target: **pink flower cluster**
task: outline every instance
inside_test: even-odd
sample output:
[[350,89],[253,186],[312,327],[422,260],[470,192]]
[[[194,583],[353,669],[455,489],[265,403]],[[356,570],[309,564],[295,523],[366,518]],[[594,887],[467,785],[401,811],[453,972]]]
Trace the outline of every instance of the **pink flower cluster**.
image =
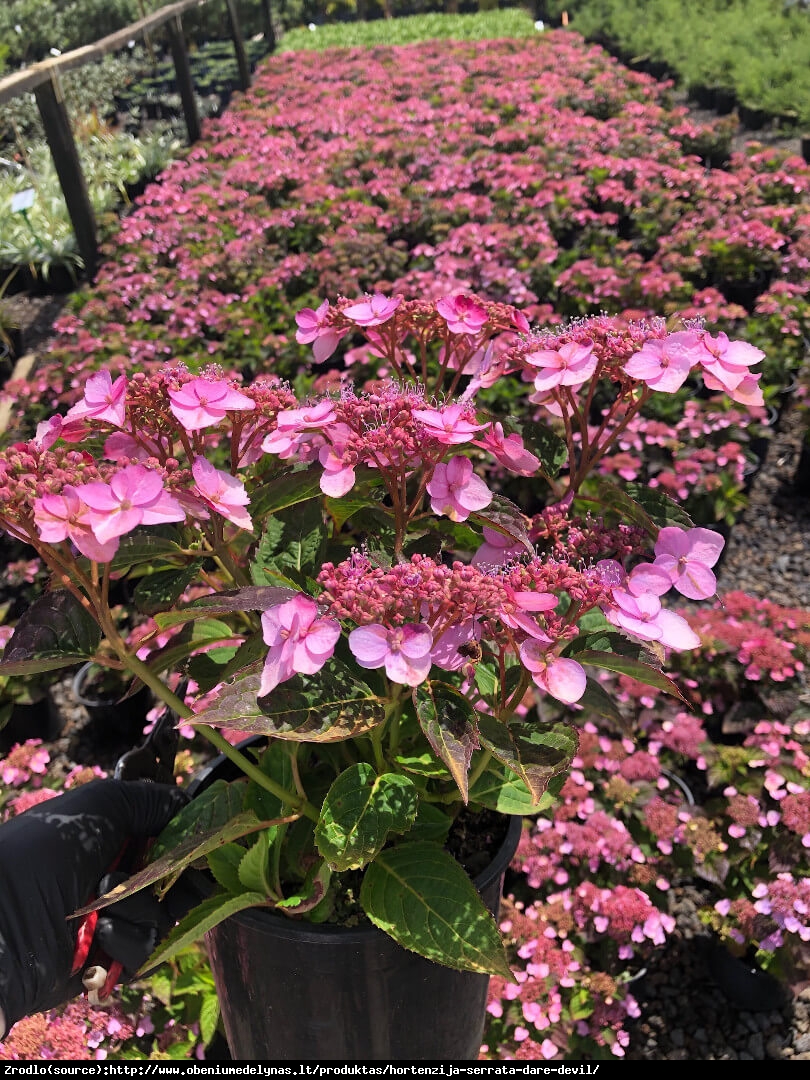
[[35,782],[45,774],[50,758],[48,750],[44,747],[41,739],[30,739],[21,744],[16,744],[0,762],[0,779],[9,786],[18,787],[31,781]]

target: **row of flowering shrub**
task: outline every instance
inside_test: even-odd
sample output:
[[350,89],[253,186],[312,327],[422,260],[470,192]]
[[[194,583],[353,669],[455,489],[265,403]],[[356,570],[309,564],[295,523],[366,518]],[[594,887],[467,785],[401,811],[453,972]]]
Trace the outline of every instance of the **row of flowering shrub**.
[[[54,351],[31,384],[10,386],[22,411],[73,403],[87,371],[105,364],[118,370],[173,358],[295,378],[306,355],[290,333],[295,310],[334,296],[376,292],[434,297],[465,289],[521,307],[534,323],[607,311],[635,316],[695,314],[766,349],[765,384],[779,385],[800,361],[808,328],[808,192],[810,167],[771,148],[733,155],[728,169],[708,168],[693,151],[724,135],[694,124],[648,76],[628,71],[574,35],[556,31],[533,39],[331,52],[328,64],[318,54],[284,53],[266,62],[251,92],[205,128],[207,137],[149,187],[111,245],[97,281],[59,322]],[[363,362],[346,341],[344,362]]]

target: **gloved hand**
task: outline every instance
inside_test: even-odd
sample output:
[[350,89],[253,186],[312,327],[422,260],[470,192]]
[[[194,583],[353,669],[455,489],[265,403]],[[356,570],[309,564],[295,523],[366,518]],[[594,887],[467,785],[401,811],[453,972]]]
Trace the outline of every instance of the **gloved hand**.
[[[81,920],[66,918],[127,874],[101,882],[127,840],[157,836],[188,799],[178,788],[144,781],[109,780],[94,781],[36,806],[0,826],[0,1012],[0,1036],[22,1017],[63,1003],[82,992],[81,972],[71,976],[77,934]],[[168,901],[179,885],[160,904],[149,888],[100,912],[95,940],[131,974],[144,963],[158,942],[194,901],[182,896],[179,906]]]

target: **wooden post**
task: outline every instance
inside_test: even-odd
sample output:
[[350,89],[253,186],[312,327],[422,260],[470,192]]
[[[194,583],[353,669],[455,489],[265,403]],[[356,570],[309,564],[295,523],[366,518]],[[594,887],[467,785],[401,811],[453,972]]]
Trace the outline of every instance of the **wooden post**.
[[228,18],[234,45],[239,73],[239,84],[242,91],[249,89],[251,85],[251,74],[237,12],[235,0],[226,0]]
[[272,12],[272,5],[271,0],[262,0],[262,8],[264,19],[265,28],[264,33],[268,51],[271,53],[275,51],[277,44]]
[[177,84],[182,104],[187,129],[189,145],[194,143],[200,138],[200,122],[186,46],[181,14],[177,14],[167,24],[170,40],[170,45],[174,62]]
[[49,80],[35,87],[34,91],[49,148],[60,183],[74,231],[79,251],[84,261],[86,274],[91,281],[97,270],[98,250],[96,223],[86,184],[57,73],[53,72]]

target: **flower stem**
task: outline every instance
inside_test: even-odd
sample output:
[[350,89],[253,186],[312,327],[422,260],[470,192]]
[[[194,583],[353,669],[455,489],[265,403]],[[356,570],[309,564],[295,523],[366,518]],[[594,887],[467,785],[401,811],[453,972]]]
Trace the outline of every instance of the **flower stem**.
[[196,714],[142,661],[128,651],[119,637],[111,643],[126,667],[146,685],[150,687],[156,695],[162,701],[180,717],[190,722],[203,737],[232,762],[253,781],[276,797],[286,806],[315,822],[319,821],[319,814],[316,808],[300,795],[290,792],[264,773],[232,744],[215,728],[196,722]]

